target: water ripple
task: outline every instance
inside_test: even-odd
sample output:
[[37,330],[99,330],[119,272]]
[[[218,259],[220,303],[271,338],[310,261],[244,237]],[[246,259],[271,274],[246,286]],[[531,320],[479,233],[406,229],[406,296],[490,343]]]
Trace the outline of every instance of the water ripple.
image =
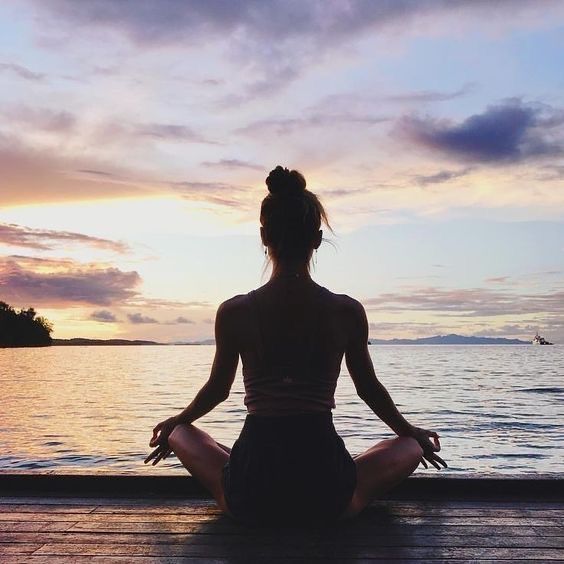
[[[184,409],[208,378],[214,351],[214,347],[59,347],[28,349],[0,349],[0,368],[10,367],[2,376],[3,408],[1,428],[3,444],[0,468],[66,471],[105,470],[124,473],[165,474],[185,472],[174,456],[153,467],[143,465],[154,424]],[[443,455],[451,467],[450,472],[511,473],[564,473],[564,404],[563,400],[564,347],[458,346],[370,346],[370,351],[377,373],[404,414],[413,424],[440,432]],[[358,397],[344,365],[336,395],[335,425],[353,455],[393,434]],[[239,433],[245,417],[240,369],[230,397],[197,423],[223,444],[231,445]]]

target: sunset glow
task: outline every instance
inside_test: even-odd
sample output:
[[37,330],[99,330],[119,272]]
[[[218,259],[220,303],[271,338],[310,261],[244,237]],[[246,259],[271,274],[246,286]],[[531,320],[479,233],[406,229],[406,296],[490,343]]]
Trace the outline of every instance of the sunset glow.
[[308,2],[264,1],[216,2],[73,0],[18,0],[0,5],[0,299],[17,308],[32,306],[54,323],[54,337],[127,338],[172,342],[212,339],[215,310],[223,300],[263,284],[268,278],[260,243],[258,214],[268,172],[278,164],[300,170],[326,207],[335,233],[326,232],[312,275],[322,286],[357,298],[366,306],[373,338],[420,337],[450,333],[530,339],[537,331],[556,343],[564,343],[564,113],[562,62],[564,54],[564,4],[550,1],[442,2]]

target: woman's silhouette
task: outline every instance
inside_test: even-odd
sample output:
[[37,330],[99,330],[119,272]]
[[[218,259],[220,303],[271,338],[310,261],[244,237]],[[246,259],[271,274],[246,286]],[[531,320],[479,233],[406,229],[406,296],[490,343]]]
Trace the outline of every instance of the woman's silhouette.
[[[265,179],[269,192],[261,204],[261,239],[273,264],[272,275],[265,285],[244,295],[238,295],[219,305],[215,322],[216,352],[209,380],[183,412],[160,423],[154,428],[150,446],[157,447],[145,460],[155,464],[173,451],[189,472],[211,492],[222,510],[239,520],[249,523],[265,523],[283,520],[317,522],[351,517],[357,514],[373,499],[409,476],[420,462],[427,466],[425,459],[438,469],[446,463],[435,453],[441,449],[437,434],[411,425],[399,412],[383,385],[377,380],[368,350],[368,324],[363,305],[346,295],[335,294],[313,282],[309,272],[310,259],[322,240],[321,221],[329,227],[324,209],[317,197],[307,189],[303,175],[279,166]],[[333,427],[331,408],[335,408],[334,393],[343,356],[359,396],[398,436],[378,443],[353,459]],[[192,424],[228,397],[236,372],[239,356],[242,360],[247,416],[241,434],[230,450]]]

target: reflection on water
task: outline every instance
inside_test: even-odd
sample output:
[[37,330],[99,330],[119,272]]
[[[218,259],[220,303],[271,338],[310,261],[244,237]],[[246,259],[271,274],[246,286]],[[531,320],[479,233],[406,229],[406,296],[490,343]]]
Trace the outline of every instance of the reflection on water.
[[[177,473],[182,470],[177,458],[170,458],[153,467],[143,465],[153,425],[183,409],[208,377],[214,351],[214,346],[128,346],[124,347],[59,347],[0,350],[0,371],[2,398],[0,469],[35,469],[84,472],[100,470],[128,473]],[[440,432],[444,456],[453,472],[508,473],[564,473],[564,379],[564,347],[500,346],[371,346],[371,354],[379,376],[406,417],[414,424]],[[358,398],[344,366],[336,393],[335,425],[353,454],[392,434]],[[237,436],[245,416],[240,368],[229,399],[198,422],[220,442],[231,445]]]

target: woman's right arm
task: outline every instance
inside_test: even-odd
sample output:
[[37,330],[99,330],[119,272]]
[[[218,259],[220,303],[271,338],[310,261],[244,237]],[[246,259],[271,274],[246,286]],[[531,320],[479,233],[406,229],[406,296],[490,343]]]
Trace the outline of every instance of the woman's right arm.
[[348,370],[359,396],[381,420],[385,423],[399,436],[410,435],[413,427],[400,413],[387,390],[379,381],[376,376],[373,364],[368,351],[368,323],[364,307],[354,299],[351,309],[351,322],[348,342],[345,352],[345,359]]
[[[442,458],[435,454],[440,448],[439,437],[437,433],[417,427],[409,423],[400,413],[387,390],[377,379],[368,349],[368,323],[364,307],[357,300],[352,300],[350,322],[349,337],[345,352],[345,361],[359,397],[368,405],[373,412],[399,436],[409,436],[415,438],[421,446],[424,452],[424,458],[432,464],[435,468],[440,469],[439,464],[448,467]],[[433,437],[433,442],[429,439]]]

